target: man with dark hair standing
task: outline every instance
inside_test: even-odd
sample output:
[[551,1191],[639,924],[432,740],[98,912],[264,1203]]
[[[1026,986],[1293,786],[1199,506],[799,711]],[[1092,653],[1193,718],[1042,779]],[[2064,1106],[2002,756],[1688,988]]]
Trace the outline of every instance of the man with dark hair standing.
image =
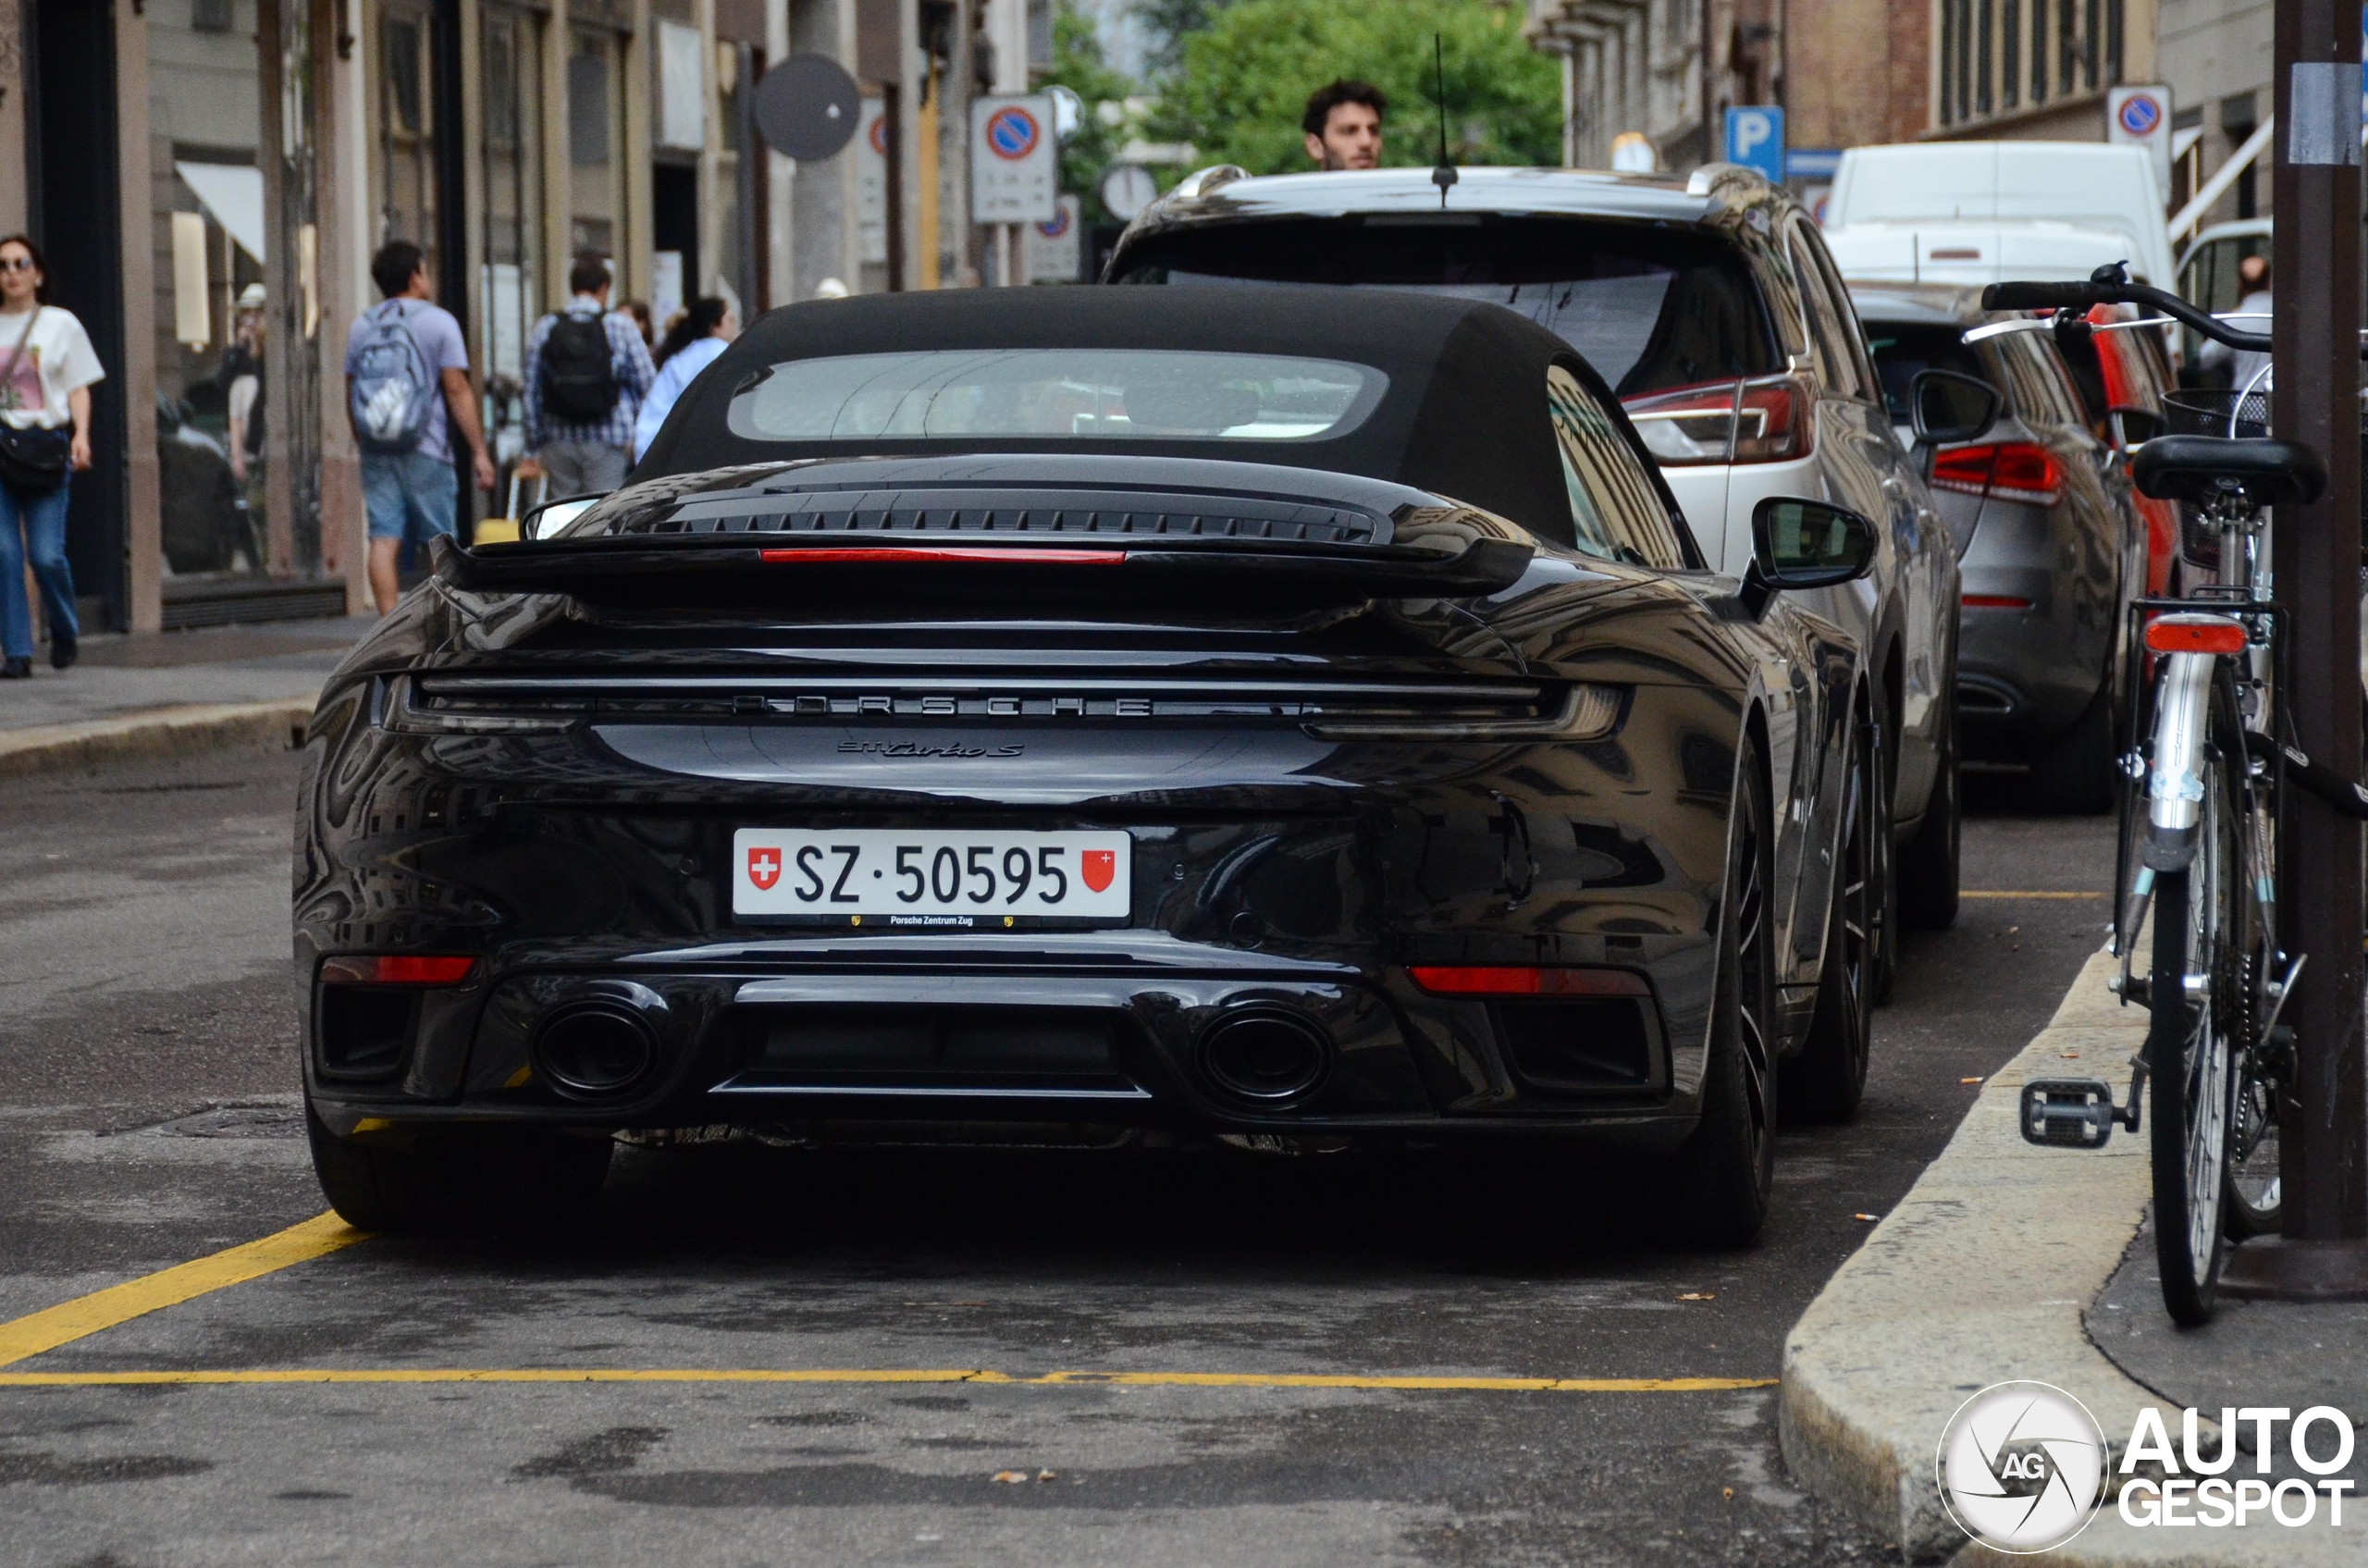
[[570,274],[571,300],[564,311],[546,315],[536,324],[525,347],[524,401],[524,456],[514,472],[524,479],[548,475],[552,499],[612,491],[623,484],[635,420],[656,374],[648,349],[630,318],[607,310],[612,282],[604,258],[587,253],[576,258]]
[[345,364],[350,414],[361,449],[361,475],[367,516],[369,583],[379,613],[390,611],[399,595],[399,557],[407,537],[424,549],[432,536],[453,534],[458,498],[448,431],[456,432],[471,454],[475,487],[490,490],[497,475],[482,438],[462,330],[454,316],[433,302],[433,289],[420,246],[401,240],[383,246],[371,260],[371,275],[385,300],[354,320]]
[[1310,95],[1302,118],[1306,152],[1323,171],[1371,169],[1378,166],[1386,96],[1375,85],[1359,80],[1338,79]]

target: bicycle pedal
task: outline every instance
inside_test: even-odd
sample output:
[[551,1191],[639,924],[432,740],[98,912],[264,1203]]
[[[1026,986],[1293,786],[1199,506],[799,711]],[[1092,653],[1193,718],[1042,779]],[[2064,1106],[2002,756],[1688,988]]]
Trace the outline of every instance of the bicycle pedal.
[[2101,1080],[2050,1079],[2027,1081],[2021,1093],[2019,1130],[2025,1142],[2042,1146],[2099,1150],[2109,1142],[2117,1117],[2111,1085]]

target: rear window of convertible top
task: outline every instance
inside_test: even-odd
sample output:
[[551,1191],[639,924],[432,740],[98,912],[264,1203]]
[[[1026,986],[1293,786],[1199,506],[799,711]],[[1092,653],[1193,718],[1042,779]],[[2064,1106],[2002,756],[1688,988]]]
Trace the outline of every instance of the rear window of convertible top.
[[1041,438],[1127,441],[1195,440],[1296,441],[1343,436],[1366,420],[1387,389],[1388,377],[1376,368],[1342,362],[1262,354],[1135,349],[1022,349],[894,352],[804,359],[775,364],[734,396],[727,419],[734,435],[755,441],[809,442],[874,439],[962,440],[987,438]]

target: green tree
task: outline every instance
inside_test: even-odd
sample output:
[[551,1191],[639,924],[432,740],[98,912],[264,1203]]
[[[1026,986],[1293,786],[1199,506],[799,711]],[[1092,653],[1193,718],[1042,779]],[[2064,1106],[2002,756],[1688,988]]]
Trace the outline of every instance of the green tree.
[[1521,8],[1480,0],[1369,0],[1349,6],[1329,0],[1236,0],[1182,40],[1179,68],[1162,97],[1161,132],[1195,144],[1199,164],[1234,163],[1260,175],[1308,168],[1300,121],[1307,94],[1338,77],[1361,78],[1377,84],[1388,97],[1382,162],[1394,167],[1426,167],[1436,160],[1438,136],[1434,80],[1434,33],[1441,40],[1449,153],[1460,164],[1553,165],[1560,161],[1561,111],[1559,68],[1523,37]]

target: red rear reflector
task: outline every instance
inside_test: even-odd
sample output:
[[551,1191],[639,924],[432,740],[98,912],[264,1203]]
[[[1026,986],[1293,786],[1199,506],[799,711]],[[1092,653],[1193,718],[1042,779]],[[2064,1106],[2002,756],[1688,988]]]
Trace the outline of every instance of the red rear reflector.
[[1408,969],[1417,985],[1433,994],[1458,995],[1527,996],[1646,996],[1650,990],[1643,978],[1626,970],[1590,969],[1508,967],[1438,967],[1418,966]]
[[2240,623],[2225,617],[2173,614],[2158,618],[2148,624],[2145,633],[2145,645],[2156,653],[2201,653],[2228,655],[2242,653],[2247,644],[2247,632]]
[[765,563],[931,563],[966,562],[1074,565],[1122,565],[1128,558],[1124,550],[945,546],[942,547],[883,547],[874,548],[819,547],[762,549],[760,556]]
[[1935,488],[2042,505],[2054,505],[2060,495],[2063,474],[2054,455],[2045,448],[2029,442],[1985,443],[1945,449],[1935,455],[1930,483]]
[[320,981],[330,984],[455,985],[463,982],[474,973],[477,959],[465,956],[381,955],[332,957],[322,961]]
[[1968,594],[1961,596],[1961,606],[1967,608],[1998,609],[2027,611],[2032,608],[2033,603],[2030,599],[2010,596],[1997,595]]

